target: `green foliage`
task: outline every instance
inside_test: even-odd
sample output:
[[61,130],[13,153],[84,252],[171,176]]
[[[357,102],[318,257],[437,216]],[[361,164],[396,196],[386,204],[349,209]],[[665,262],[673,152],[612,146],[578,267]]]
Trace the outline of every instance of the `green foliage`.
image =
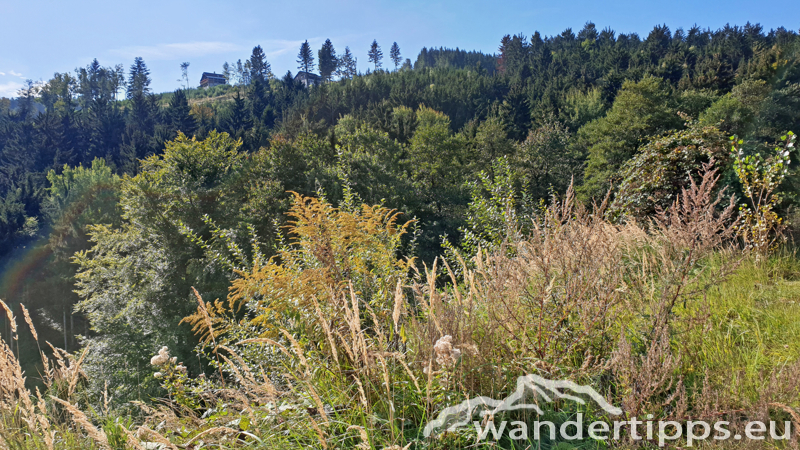
[[517,145],[515,165],[521,175],[525,190],[531,197],[540,199],[549,197],[552,193],[563,194],[571,184],[578,184],[582,177],[582,157],[569,145],[573,136],[564,125],[550,116],[541,125],[530,131],[526,140]]
[[493,162],[491,171],[482,171],[479,175],[479,181],[471,184],[471,196],[472,200],[469,204],[466,217],[466,225],[460,230],[462,235],[461,246],[465,255],[472,255],[477,254],[479,250],[491,253],[500,249],[504,245],[517,238],[522,230],[518,214],[519,203],[514,174],[510,164],[507,158],[499,158]]
[[[491,167],[493,161],[499,158],[510,156],[514,153],[514,147],[512,143],[508,138],[504,127],[499,118],[491,117],[479,124],[473,139],[474,153],[469,159],[470,163],[479,168]],[[469,171],[474,173],[476,170],[473,168]]]
[[566,93],[563,110],[561,116],[565,118],[571,130],[577,130],[588,123],[603,116],[606,111],[606,106],[602,96],[602,91],[598,88],[594,88],[586,92],[582,92],[576,89],[573,89]]
[[369,61],[374,64],[374,67],[376,71],[381,67],[382,63],[383,54],[381,49],[376,40],[374,40],[368,52]]
[[177,90],[170,101],[169,106],[169,115],[172,128],[178,133],[182,133],[186,135],[192,136],[197,128],[197,124],[195,119],[190,113],[191,109],[185,94],[183,90]]
[[764,80],[748,80],[737,86],[733,90],[712,104],[700,117],[701,123],[708,125],[717,125],[728,134],[746,135],[755,126],[754,119],[759,112],[770,91]]
[[[347,181],[350,188],[366,202],[372,204],[384,203],[403,207],[407,210],[417,209],[413,195],[413,187],[406,176],[408,163],[404,158],[405,148],[395,140],[391,139],[388,133],[375,130],[354,118],[347,115],[340,120],[334,130],[337,140],[338,168]],[[407,125],[403,122],[404,118],[400,118],[400,126]]]
[[149,77],[149,70],[141,57],[136,57],[133,64],[130,69],[129,78],[127,85],[127,98],[130,99],[136,96],[142,96],[150,93],[149,85],[151,81]]
[[717,169],[724,171],[729,165],[728,144],[724,134],[714,126],[701,126],[693,122],[687,129],[675,132],[654,140],[642,147],[637,155],[624,164],[621,170],[621,182],[609,211],[612,217],[618,217],[623,214],[640,219],[651,216],[658,211],[665,211],[673,204],[686,186],[690,185],[691,181],[699,182],[703,170]]
[[680,122],[673,102],[663,84],[659,79],[649,76],[638,82],[627,82],[623,85],[607,115],[588,124],[579,131],[579,139],[588,146],[588,160],[584,177],[585,183],[578,191],[586,198],[596,198],[604,194],[611,182],[617,179],[617,171],[629,159],[636,154],[638,148],[651,137],[664,131],[679,127]]
[[390,52],[390,58],[394,64],[396,71],[399,66],[402,60],[402,55],[401,57],[400,49],[397,43],[398,42],[394,42],[391,47]]
[[334,47],[330,40],[331,39],[326,39],[318,53],[319,69],[320,75],[324,81],[330,81],[332,76],[338,67],[339,63]]
[[297,64],[298,62],[298,69],[310,73],[314,68],[314,57],[307,39],[301,46],[298,55]]
[[357,60],[352,54],[348,46],[347,48],[346,46],[344,54],[339,58],[339,64],[337,68],[337,74],[343,79],[351,79],[357,75]]
[[251,234],[256,231],[268,238],[271,234],[275,196],[279,195],[263,176],[253,176],[264,170],[261,159],[250,160],[238,150],[241,144],[223,133],[211,132],[206,140],[198,141],[181,135],[167,146],[163,156],[153,156],[143,161],[141,174],[122,181],[120,205],[124,213],[121,226],[94,225],[89,228],[92,248],[74,255],[80,269],[76,277],[76,291],[81,298],[78,308],[87,314],[95,334],[87,340],[99,350],[88,359],[86,365],[94,392],[100,391],[105,380],[111,381],[116,401],[145,398],[158,393],[158,385],[147,372],[149,357],[155,349],[167,344],[195,373],[202,370],[198,360],[190,356],[195,343],[188,328],[175,325],[191,312],[195,303],[191,286],[210,296],[225,296],[230,274],[219,265],[216,246],[208,248],[198,245],[192,237],[208,239],[230,236],[241,245],[247,243]]
[[[706,89],[699,90],[695,89],[688,89],[680,93],[680,97],[678,99],[679,111],[687,115],[691,118],[695,120],[699,118],[701,114],[705,113],[712,104],[719,99],[719,96],[713,91]],[[705,123],[708,125],[715,125],[717,124]]]
[[[181,310],[194,306],[191,285],[211,299],[225,297],[233,267],[241,267],[258,251],[270,256],[280,221],[290,204],[287,189],[307,196],[322,193],[334,207],[355,194],[369,203],[402,210],[417,219],[420,235],[415,251],[429,264],[439,255],[442,234],[459,243],[459,228],[496,230],[475,241],[498,242],[504,195],[492,200],[491,189],[514,186],[518,214],[536,200],[565,192],[572,179],[585,200],[601,196],[609,185],[622,185],[617,200],[646,215],[657,203],[663,206],[708,157],[708,148],[687,138],[712,139],[700,126],[739,133],[745,153],[770,151],[763,143],[799,125],[800,101],[797,34],[783,29],[767,32],[756,26],[677,30],[658,25],[646,38],[587,25],[553,36],[506,36],[497,55],[442,48],[425,48],[400,70],[358,75],[355,56],[346,48],[337,71],[342,80],[307,90],[290,75],[272,79],[262,48],[226,68],[231,85],[154,95],[149,93],[149,71],[140,58],[134,61],[127,86],[123,66],[103,67],[97,60],[73,73],[57,74],[39,88],[29,84],[20,99],[0,101],[0,255],[6,263],[6,279],[0,297],[29,305],[42,335],[71,349],[78,346],[74,334],[84,334],[103,351],[89,365],[93,379],[123,380],[129,386],[119,399],[157,392],[158,383],[148,377],[145,356],[164,344],[173,345],[195,374],[207,363],[188,356],[195,341],[185,328],[175,325]],[[85,274],[84,283],[101,331],[86,331],[80,314],[70,315],[75,268]],[[772,210],[778,215],[794,207],[797,178],[791,171],[777,192],[783,201]],[[47,189],[51,170],[66,187],[50,198]],[[678,111],[700,119],[700,125],[683,131]],[[230,156],[226,146],[214,129],[228,132],[238,147]],[[468,206],[470,189],[481,185],[482,206]],[[86,251],[78,267],[66,262],[76,250]],[[314,56],[309,47],[302,69],[313,70]],[[88,168],[96,158],[103,158],[107,167]],[[736,185],[736,174],[729,171],[721,179]],[[397,69],[399,47],[388,53]],[[116,94],[127,87],[128,99],[118,101]],[[182,137],[172,144],[179,130],[197,141]],[[215,144],[203,148],[206,136]]]
[[253,48],[251,56],[249,60],[250,64],[250,78],[251,82],[256,81],[264,81],[273,78],[274,76],[272,72],[270,63],[266,60],[266,56],[260,45]]
[[[392,317],[396,286],[407,279],[414,260],[398,256],[404,234],[410,223],[398,224],[399,213],[380,206],[356,205],[357,197],[352,197],[338,210],[324,200],[305,198],[295,193],[286,234],[289,240],[273,258],[263,261],[256,257],[246,270],[237,270],[237,278],[232,283],[227,306],[220,302],[204,304],[186,319],[208,342],[220,340],[226,342],[225,333],[232,333],[227,339],[240,340],[237,330],[241,328],[258,336],[276,338],[284,331],[321,344],[325,338],[323,329],[309,328],[317,314],[333,317],[351,290],[367,303],[375,321],[387,321]],[[240,302],[248,312],[246,322],[238,323],[231,314],[238,310]],[[335,328],[345,324],[330,324]]]
[[775,210],[781,199],[778,188],[789,172],[790,154],[795,145],[796,137],[791,131],[781,137],[782,145],[775,148],[772,154],[765,158],[759,153],[745,155],[742,145],[744,141],[732,137],[733,144],[732,151],[734,159],[733,169],[742,185],[747,202],[741,205],[740,212],[742,219],[740,234],[746,245],[763,255],[773,249],[785,226]]

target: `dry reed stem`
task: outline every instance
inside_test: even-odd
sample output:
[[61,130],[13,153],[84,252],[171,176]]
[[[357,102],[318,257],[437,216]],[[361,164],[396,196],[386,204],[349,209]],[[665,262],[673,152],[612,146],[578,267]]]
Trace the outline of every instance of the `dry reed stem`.
[[37,343],[39,342],[38,335],[34,326],[32,320],[28,311],[23,304],[20,304],[23,314],[25,322],[27,323],[33,336]]
[[[239,379],[239,383],[243,385],[246,380],[246,378],[235,365],[231,360],[224,355],[220,354],[216,355],[221,358],[228,364],[235,374]],[[222,349],[222,346],[217,347]]]
[[0,299],[0,306],[2,306],[5,311],[9,321],[13,333],[17,333],[17,327],[16,320],[11,309]]
[[356,448],[364,450],[369,450],[372,448],[369,442],[369,437],[367,432],[363,426],[354,425],[350,425],[347,429],[347,431],[354,430],[358,430],[361,441],[356,447]]
[[47,411],[46,404],[38,388],[36,386],[37,406],[40,412],[37,416],[43,437],[48,450],[53,450],[54,446],[54,439],[56,431],[52,430],[47,416]]
[[385,335],[382,330],[380,325],[382,322],[378,320],[378,318],[373,309],[367,302],[363,302],[364,305],[371,318],[373,321],[374,325],[372,329],[377,335],[379,343],[383,344],[388,342]]
[[387,400],[389,404],[389,418],[388,418],[392,435],[393,442],[395,438],[394,415],[395,410],[388,367],[387,360],[380,354],[376,354],[377,357],[381,364],[385,386],[387,394]]
[[161,434],[145,426],[142,426],[137,429],[137,435],[146,435],[153,439],[158,443],[162,444],[166,446],[172,450],[181,450]]
[[68,398],[71,398],[78,381],[78,380],[83,373],[80,368],[89,350],[88,344],[83,350],[77,362],[73,363],[71,361],[69,368],[71,372],[71,376],[68,387]]
[[288,331],[282,328],[281,331],[284,335],[290,342],[302,366],[305,368],[304,372],[304,376],[307,380],[311,375],[311,369],[309,364],[300,345]]
[[351,362],[355,364],[358,359],[353,349],[351,349],[343,335],[337,330],[333,330],[333,332],[339,339],[342,344],[342,346],[350,359]]
[[271,345],[277,347],[285,354],[291,358],[291,354],[286,347],[274,340],[267,338],[252,338],[237,342],[236,345],[241,345],[251,343],[263,343]]
[[337,369],[340,369],[340,364],[337,350],[334,338],[331,331],[330,327],[322,312],[318,301],[315,294],[311,297],[313,302],[319,323],[322,325],[326,338],[331,349],[331,352],[337,367]]
[[307,382],[305,384],[309,390],[309,392],[317,405],[319,412],[326,424],[329,420],[324,408],[324,404],[310,381],[311,375],[311,369],[309,364],[300,345],[286,329],[281,329],[283,333],[291,343],[302,365],[305,369],[303,373],[303,380]]
[[214,333],[213,325],[212,321],[205,304],[201,296],[197,290],[192,286],[191,288],[199,304],[199,310],[203,313],[203,318],[208,329],[209,336],[211,341],[216,344]]
[[104,449],[111,450],[106,434],[101,430],[95,427],[84,413],[79,409],[70,403],[53,396],[49,396],[52,400],[57,402],[64,406],[70,413],[74,422],[80,425],[86,432],[88,436]]
[[129,430],[121,423],[119,425],[123,431],[127,439],[127,444],[133,447],[137,450],[146,450],[146,447],[142,445],[140,440]]
[[399,320],[404,311],[406,303],[403,293],[402,285],[401,280],[398,279],[395,290],[394,302],[393,309],[392,317],[394,325],[394,332],[397,333],[399,332]]
[[206,435],[219,433],[238,434],[241,432],[228,427],[220,426],[222,427],[216,427],[205,430],[193,437],[182,446],[187,448],[196,440]]
[[422,395],[422,391],[418,383],[418,378],[414,375],[412,370],[406,363],[403,358],[403,354],[399,353],[395,353],[395,359],[398,360],[411,379],[416,388],[419,395]]
[[435,285],[437,274],[437,265],[440,258],[435,258],[431,270],[425,269],[428,282],[428,293],[430,300],[429,302],[423,304],[428,307],[429,317],[433,318],[436,329],[440,335],[443,335],[442,327],[437,313],[439,310],[438,306],[440,297]]
[[[249,381],[253,385],[258,385],[257,381],[256,381],[254,376],[244,359],[233,350],[226,346],[221,344],[216,347],[225,350],[230,353],[233,357],[241,366],[244,373],[244,378],[241,373],[238,374],[242,380],[242,382]],[[229,359],[225,358],[229,365],[234,366]],[[219,355],[222,357],[224,355]]]
[[324,449],[328,448],[327,442],[325,438],[325,434],[314,419],[313,417],[309,416],[309,419],[311,424],[313,428],[316,432],[318,436],[320,443]]
[[365,412],[369,412],[369,406],[364,389],[363,385],[359,378],[355,376],[354,381],[356,382],[358,389],[360,397],[360,400]]

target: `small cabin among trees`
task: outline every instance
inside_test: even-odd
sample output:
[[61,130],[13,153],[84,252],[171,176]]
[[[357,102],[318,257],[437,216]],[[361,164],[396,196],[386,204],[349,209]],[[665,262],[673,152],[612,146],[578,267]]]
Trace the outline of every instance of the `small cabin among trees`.
[[205,88],[214,87],[214,86],[226,84],[227,82],[224,75],[220,74],[204,72],[202,75],[200,82],[200,87]]
[[321,76],[311,73],[303,71],[299,71],[294,78],[295,81],[303,83],[306,88],[312,86],[316,86],[321,84],[322,80]]

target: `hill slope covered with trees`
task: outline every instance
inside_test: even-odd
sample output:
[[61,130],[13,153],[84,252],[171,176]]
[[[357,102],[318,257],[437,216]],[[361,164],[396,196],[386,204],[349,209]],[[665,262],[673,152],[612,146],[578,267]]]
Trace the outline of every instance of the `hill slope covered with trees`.
[[[104,67],[98,61],[23,90],[14,107],[0,100],[0,255],[3,271],[0,295],[19,318],[25,305],[42,338],[69,351],[91,348],[82,364],[89,375],[86,390],[96,396],[107,388],[116,407],[164,394],[163,380],[153,377],[149,359],[165,345],[191,376],[222,374],[220,359],[197,349],[225,334],[229,345],[247,338],[248,329],[267,339],[280,340],[284,329],[303,344],[327,342],[332,332],[309,311],[328,314],[343,331],[358,316],[344,298],[347,282],[371,310],[359,313],[364,321],[391,325],[381,351],[398,352],[399,317],[406,317],[420,348],[433,352],[424,337],[459,327],[456,311],[435,310],[436,289],[453,281],[446,294],[491,262],[483,251],[511,260],[530,244],[569,248],[569,233],[586,240],[589,228],[603,236],[616,258],[635,258],[625,236],[598,230],[630,223],[671,266],[650,274],[654,280],[695,271],[697,260],[670,259],[691,244],[668,230],[681,227],[677,212],[664,213],[677,201],[688,211],[713,215],[702,256],[713,259],[725,238],[733,239],[728,201],[747,198],[743,158],[772,151],[788,131],[800,129],[800,35],[784,28],[767,32],[757,25],[729,26],[718,30],[654,28],[648,35],[622,34],[587,23],[576,34],[571,28],[556,36],[504,36],[495,55],[444,48],[424,48],[414,61],[402,59],[395,43],[385,71],[377,41],[370,50],[371,71],[358,73],[349,49],[338,55],[329,40],[315,56],[309,47],[300,49],[301,69],[312,70],[316,59],[324,82],[309,88],[290,73],[275,77],[259,46],[245,63],[224,64],[229,86],[152,94],[146,62],[137,57],[127,74],[122,66]],[[553,336],[553,347],[498,348],[472,343],[499,356],[536,349],[546,364],[574,367],[575,361],[552,361],[541,355],[611,355],[610,348],[595,348],[615,327],[609,324],[575,348]],[[29,372],[40,362],[35,339],[12,332],[12,322],[3,318],[2,337]],[[784,181],[768,209],[791,219],[797,205],[797,175],[787,158]],[[395,309],[405,294],[416,313],[454,322],[419,324]],[[673,332],[672,324],[636,322],[652,314],[643,302],[632,309],[637,327]],[[488,333],[507,313],[491,310],[467,333]],[[453,277],[424,272],[443,257],[453,264],[466,254],[461,267],[448,268]],[[578,231],[542,231],[544,217],[574,225]],[[338,342],[315,354],[329,363],[343,354]],[[682,190],[691,187],[709,203],[683,204]],[[608,262],[600,271],[622,269],[583,247],[583,256]],[[481,377],[466,373],[461,380],[479,393]],[[609,306],[620,300],[613,291],[597,292]],[[674,302],[654,315],[671,321]],[[738,235],[745,245],[761,247],[754,235]],[[486,281],[479,294],[506,289]],[[656,353],[668,337],[651,335]],[[308,332],[297,321],[304,320],[322,327]],[[247,346],[245,358],[252,364],[258,351]],[[602,214],[586,213],[591,204],[603,205]],[[519,272],[492,266],[509,278]],[[658,292],[680,297],[671,285]],[[741,155],[730,152],[732,135]],[[614,351],[631,351],[627,340]],[[692,280],[709,287],[709,278]],[[351,261],[343,248],[354,248]],[[686,332],[700,340],[698,329]]]

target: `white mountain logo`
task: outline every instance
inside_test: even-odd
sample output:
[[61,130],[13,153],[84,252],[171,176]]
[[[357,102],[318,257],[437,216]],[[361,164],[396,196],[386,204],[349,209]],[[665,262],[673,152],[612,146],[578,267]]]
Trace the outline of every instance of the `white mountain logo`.
[[[423,432],[425,437],[445,431],[451,431],[471,423],[472,418],[476,415],[483,417],[496,414],[503,411],[526,410],[532,410],[541,416],[543,412],[538,404],[539,399],[549,403],[557,399],[566,399],[574,401],[580,404],[586,404],[585,399],[573,394],[581,394],[590,398],[609,414],[617,416],[622,414],[622,410],[610,404],[596,391],[589,385],[580,385],[568,380],[550,380],[534,374],[524,376],[520,376],[517,380],[516,390],[509,396],[501,400],[496,400],[486,396],[482,396],[466,400],[458,405],[446,408],[440,412],[437,418],[428,423]],[[532,397],[537,403],[528,403],[524,401]]]

